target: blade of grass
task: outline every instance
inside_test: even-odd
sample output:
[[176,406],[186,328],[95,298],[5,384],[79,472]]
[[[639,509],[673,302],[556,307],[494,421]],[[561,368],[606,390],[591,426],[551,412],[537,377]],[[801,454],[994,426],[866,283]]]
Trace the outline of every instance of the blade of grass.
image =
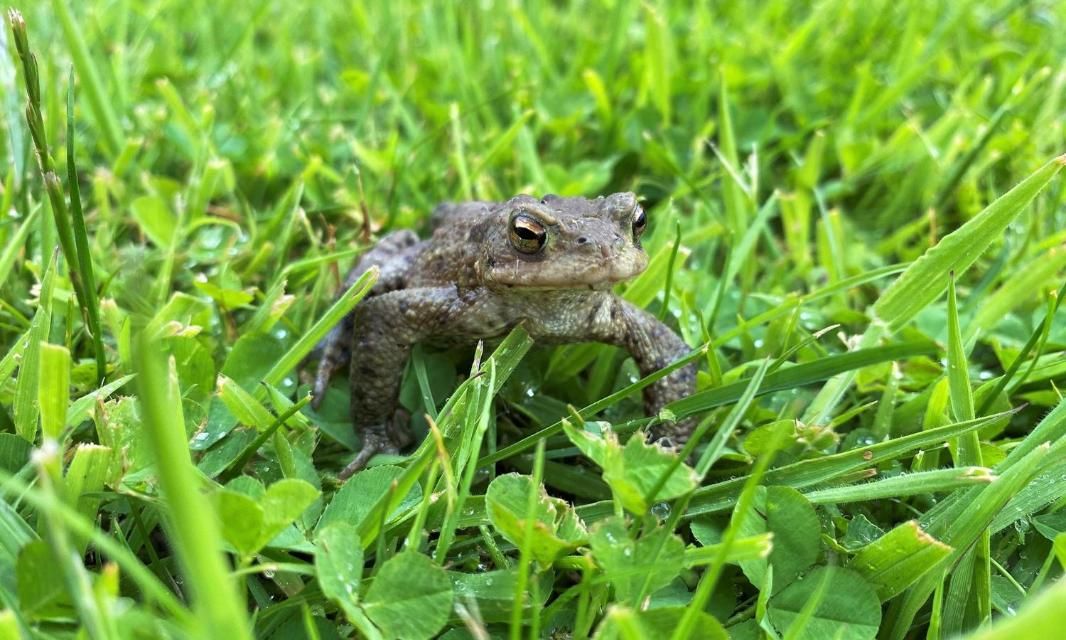
[[4,285],[11,274],[15,261],[20,252],[24,250],[24,245],[29,234],[33,229],[40,212],[40,207],[35,207],[23,220],[16,231],[12,234],[0,255],[0,286]]
[[[1056,247],[1036,255],[1025,265],[1017,269],[994,293],[977,297],[980,302],[971,318],[965,334],[965,341],[969,344],[975,335],[985,334],[996,327],[1014,310],[1038,298],[1049,283],[1057,283],[1066,265],[1066,250]],[[970,292],[971,299],[975,296],[976,292]]]
[[745,481],[737,501],[737,506],[733,517],[722,538],[718,555],[702,576],[691,601],[686,608],[681,620],[671,636],[671,640],[686,640],[690,638],[697,622],[698,614],[704,610],[741,530],[747,515],[751,512],[755,497],[755,490],[760,484],[783,438],[783,434],[779,431],[768,449],[768,453],[759,457]]
[[[379,274],[379,268],[373,267],[366,272],[341,295],[333,305],[329,308],[271,368],[263,377],[264,385],[277,386],[314,348],[336,324],[340,322],[370,291],[376,282]],[[267,388],[261,384],[253,393],[257,400],[265,400]]]
[[[767,375],[758,392],[759,396],[779,390],[794,388],[827,379],[842,372],[855,371],[864,367],[888,361],[935,353],[936,345],[926,342],[908,342],[881,347],[873,347],[825,357],[814,361],[783,368]],[[740,381],[700,392],[691,396],[671,403],[666,407],[680,417],[685,417],[735,401],[747,386],[747,381]]]
[[518,569],[518,574],[515,581],[515,595],[511,611],[509,634],[510,640],[519,640],[522,634],[523,612],[532,564],[532,547],[535,533],[534,526],[538,521],[536,516],[537,506],[544,468],[544,441],[539,441],[535,449],[532,482],[530,483],[524,520],[524,527],[521,545],[519,546]]
[[67,104],[67,182],[70,195],[70,204],[71,224],[76,254],[76,262],[70,262],[70,269],[78,268],[84,297],[79,297],[79,301],[94,347],[94,353],[97,369],[96,382],[100,383],[106,378],[106,356],[104,350],[100,318],[99,301],[97,297],[95,279],[82,206],[75,159],[74,98],[74,77],[72,69],[68,81]]
[[680,245],[682,232],[680,221],[675,218],[675,237],[672,246],[666,272],[666,277],[663,292],[663,302],[658,314],[658,319],[662,321],[668,312],[672,293],[676,259]]
[[[943,628],[950,636],[962,632],[967,609],[971,606],[971,598],[975,599],[978,621],[982,624],[991,617],[991,597],[990,532],[986,528],[981,534],[976,546],[964,555],[957,570],[953,572],[945,595],[943,615]],[[948,370],[949,396],[952,413],[956,420],[972,420],[974,416],[973,396],[968,370],[968,362],[960,325],[954,271],[949,274],[948,295]],[[983,464],[979,438],[975,431],[960,437],[957,441],[956,466],[970,465],[979,467]]]
[[213,518],[205,515],[213,513],[213,508],[199,490],[202,480],[191,461],[173,359],[167,366],[162,356],[165,351],[147,335],[142,333],[138,337],[134,354],[137,374],[136,382],[145,426],[144,434],[155,461],[161,491],[170,507],[166,525],[184,571],[185,579],[192,593],[195,613],[203,635],[239,639],[252,637],[244,607],[222,552],[222,538]]
[[877,539],[859,549],[848,566],[864,576],[876,589],[879,597],[883,603],[895,597],[934,567],[952,551],[951,547],[930,536],[919,527],[916,521],[910,520],[895,527]]
[[[58,571],[62,576],[67,591],[77,613],[78,620],[90,637],[116,637],[116,631],[94,598],[91,581],[80,554],[71,544],[67,530],[53,510],[45,510],[43,515],[47,541]],[[38,469],[37,480],[40,490],[46,495],[55,498],[63,491],[62,462],[60,449],[54,440],[47,439],[34,459]],[[60,414],[65,413],[66,406],[56,409]],[[42,380],[42,387],[50,386],[47,381]]]
[[[655,381],[684,366],[704,356],[706,347],[702,347],[665,367],[610,395],[586,406],[578,412],[581,417],[588,418],[619,401],[623,398],[651,384]],[[559,434],[563,432],[563,421],[560,420],[544,429],[513,444],[481,458],[478,462],[478,467],[485,467],[529,449],[535,447],[537,441]]]
[[[743,393],[701,455],[695,467],[699,478],[705,478],[710,469],[721,456],[728,441],[747,412],[763,383],[770,361],[764,359],[749,381]],[[662,475],[647,497],[645,502],[652,504],[655,496],[682,461],[688,459],[709,428],[711,423],[706,419],[694,433],[667,472]]]
[[[361,523],[359,530],[360,539],[366,549],[382,533],[381,522],[385,514],[393,514],[402,499],[418,480],[432,461],[435,453],[435,445],[432,438],[427,438],[409,458],[408,467],[395,483],[395,489],[378,500]],[[481,372],[485,373],[491,365],[496,371],[494,386],[486,392],[493,398],[532,345],[532,341],[523,328],[517,327],[511,331],[482,366]],[[443,435],[448,438],[454,425],[456,407],[467,401],[467,395],[475,384],[476,378],[467,378],[453,394],[439,413],[440,419],[439,426]]]
[[894,476],[859,484],[815,490],[804,494],[807,499],[814,504],[844,504],[853,502],[892,499],[910,496],[944,492],[994,481],[997,476],[987,467],[956,467],[947,469],[939,469]]
[[[797,462],[769,470],[766,475],[767,484],[785,485],[799,490],[825,483],[861,470],[874,467],[882,462],[895,459],[920,449],[943,445],[946,441],[971,431],[977,430],[997,419],[1013,412],[1008,412],[961,423],[957,423],[920,432],[857,449],[842,452],[821,458]],[[723,511],[732,508],[747,476],[702,487],[695,492],[687,517]],[[593,521],[611,514],[610,502],[595,502],[577,507],[578,514],[587,521]]]
[[990,527],[993,534],[997,533],[1018,521],[1036,514],[1040,510],[1066,497],[1066,483],[1061,482],[1066,470],[1066,463],[1059,463],[1047,467],[1012,498],[1008,505],[997,514]]
[[493,403],[493,395],[492,390],[496,388],[496,373],[495,360],[490,359],[488,363],[488,374],[480,388],[479,403],[475,412],[476,420],[471,436],[466,444],[467,463],[460,468],[462,475],[454,506],[450,505],[439,533],[437,547],[434,553],[434,560],[440,563],[444,562],[449,548],[454,540],[459,517],[469,496],[478,465],[469,463],[471,458],[475,458],[480,449],[489,425]]
[[967,636],[967,640],[1013,640],[1017,638],[1049,638],[1058,637],[1066,625],[1066,580],[1059,580],[1053,585],[1023,604],[1020,611],[1015,615],[1001,617],[990,627]]
[[993,115],[988,124],[984,126],[980,137],[966,153],[954,163],[937,196],[934,200],[932,207],[934,211],[941,211],[954,193],[966,172],[971,166],[988,144],[997,130],[1011,110],[1009,102],[1000,106]]
[[[759,396],[785,389],[789,389],[824,380],[839,373],[887,361],[933,353],[937,350],[933,343],[912,342],[845,353],[782,369],[766,376],[758,392]],[[669,404],[666,408],[681,419],[721,406],[735,402],[741,397],[748,386],[748,381],[744,380],[701,392]],[[587,419],[673,371],[703,356],[706,352],[704,347],[660,370],[578,411],[580,415]],[[536,442],[562,433],[562,421],[558,421],[540,431],[479,460],[479,467],[486,466],[518,454],[534,446]]]
[[[726,419],[704,451],[696,466],[698,481],[696,486],[702,483],[712,465],[719,459],[725,448],[725,444],[734,432],[740,421],[747,413],[750,406],[769,366],[770,360],[764,359],[760,364],[743,395],[731,410]],[[649,490],[645,498],[646,504],[653,504],[656,496],[683,461],[689,459],[696,446],[703,438],[714,417],[711,413],[697,427],[689,441],[674,459],[665,473],[661,474],[655,485]],[[671,510],[666,526],[668,530],[675,531],[681,517],[687,510],[696,489],[694,488],[679,499]],[[651,585],[650,574],[643,584],[636,601],[643,601]],[[652,556],[657,561],[664,551],[667,537],[662,537]],[[718,562],[717,552],[711,559],[711,563]],[[735,552],[725,548],[726,554]]]
[[44,343],[40,347],[40,373],[38,381],[38,401],[42,434],[44,438],[55,440],[59,438],[65,425],[69,401],[70,353],[66,347]]
[[[1021,461],[1041,443],[1065,441],[1066,437],[1066,400],[1063,400],[1037,424],[1035,428],[1019,443],[1011,449],[1006,458],[995,466],[995,472],[1000,475]],[[957,491],[940,502],[921,516],[921,526],[938,538],[943,536],[948,528],[960,518],[964,510],[980,496],[982,490],[976,488],[966,491]]]
[[0,469],[0,492],[11,498],[19,498],[43,513],[48,513],[59,519],[75,539],[83,543],[91,543],[94,548],[116,563],[149,600],[175,618],[177,622],[191,628],[193,618],[191,613],[167,588],[152,571],[147,568],[129,548],[101,530],[54,494],[44,492],[39,487],[31,486],[17,476]]
[[896,264],[868,271],[859,275],[844,279],[803,296],[788,300],[750,319],[742,321],[733,328],[721,333],[712,343],[712,347],[720,347],[750,331],[754,327],[760,326],[784,315],[791,313],[796,306],[807,304],[835,296],[841,292],[873,282],[879,279],[905,271],[908,264]]
[[[765,558],[769,555],[773,547],[773,534],[768,532],[734,540],[724,562],[735,564],[748,560],[755,560]],[[722,542],[701,547],[691,547],[686,549],[684,553],[684,563],[687,568],[697,567],[710,564],[717,561],[722,550]]]
[[31,324],[22,354],[22,358],[16,383],[14,409],[14,421],[17,434],[31,443],[35,441],[38,427],[39,405],[36,397],[40,367],[40,347],[46,341],[51,330],[54,284],[58,261],[58,252],[54,252],[46,270],[40,288],[38,307]]
[[968,501],[962,512],[938,538],[955,550],[927,573],[898,601],[894,602],[888,619],[883,628],[886,639],[901,640],[906,634],[916,614],[932,594],[941,579],[939,568],[948,568],[958,563],[985,532],[995,516],[1003,507],[1037,472],[1041,462],[1051,454],[1060,455],[1066,448],[1066,440],[1053,448],[1046,442],[1033,446],[1019,461],[1003,471],[999,480],[980,489],[976,500]]
[[233,462],[220,472],[218,476],[219,483],[225,484],[229,480],[237,476],[258,450],[262,446],[263,446],[286,421],[297,413],[310,402],[310,396],[305,396],[277,416],[269,426],[259,432],[254,440],[246,446]]
[[[924,308],[938,299],[948,286],[943,277],[952,272],[960,273],[967,269],[1003,231],[1052,180],[1066,163],[1066,156],[1060,156],[1048,162],[957,230],[943,238],[908,267],[901,276],[888,287],[871,309],[871,323],[859,342],[864,347],[872,346],[883,334],[900,329],[909,322]],[[824,422],[854,381],[855,371],[841,374],[826,384],[804,414],[804,421],[810,423]]]
[[724,74],[719,81],[719,95],[718,114],[720,122],[719,127],[720,160],[727,171],[728,178],[722,181],[723,199],[725,203],[726,216],[732,236],[739,239],[748,228],[748,223],[751,195],[739,174],[739,157],[734,129],[730,113],[730,101]]
[[[990,417],[945,426],[883,442],[859,449],[847,451],[817,459],[798,462],[771,470],[767,474],[767,483],[780,484],[799,489],[820,484],[866,468],[871,468],[882,462],[900,457],[916,450],[942,444],[949,439],[979,429],[995,419]],[[738,478],[698,490],[689,514],[696,515],[728,509],[744,478]]]
[[[949,397],[953,417],[958,421],[972,420],[975,416],[972,390],[969,376],[967,355],[960,325],[955,283],[955,274],[949,275],[948,298],[948,365],[947,374],[950,393]],[[981,465],[981,458],[977,434],[970,434],[959,442],[960,449],[958,455],[959,465]]]
[[[986,412],[999,394],[1003,392],[1012,381],[1023,363],[1039,342],[1045,341],[1062,299],[1066,294],[1066,283],[1065,281],[1058,291],[1053,294],[1053,299],[1049,301],[1049,305],[1042,322],[1031,334],[1029,338],[991,392],[987,395],[976,413],[982,414]],[[1037,355],[1033,359],[1027,374],[1019,378],[1016,384],[1020,384],[1024,381],[1035,366],[1041,350],[1037,348]]]

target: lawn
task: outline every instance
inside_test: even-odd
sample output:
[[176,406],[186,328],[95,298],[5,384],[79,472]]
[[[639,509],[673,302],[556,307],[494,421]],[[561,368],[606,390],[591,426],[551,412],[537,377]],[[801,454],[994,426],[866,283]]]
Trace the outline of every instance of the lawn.
[[[1066,310],[1066,207],[1064,203],[1066,4],[1055,0],[666,2],[630,0],[432,1],[40,0],[5,11],[0,51],[0,144],[4,153],[0,259],[0,638],[645,638],[756,639],[1052,638],[1066,626]],[[699,370],[696,393],[645,417],[639,391],[669,370],[643,378],[627,353],[602,344],[540,345],[518,328],[502,340],[458,349],[418,346],[406,368],[401,395],[419,439],[343,483],[337,476],[359,448],[342,374],[316,410],[308,402],[315,346],[370,291],[375,272],[345,287],[346,271],[381,235],[400,228],[427,232],[430,212],[441,201],[504,200],[517,193],[594,196],[633,190],[648,213],[648,269],[616,293],[661,318],[683,337]],[[675,419],[700,425],[680,455],[645,442],[644,430]]]

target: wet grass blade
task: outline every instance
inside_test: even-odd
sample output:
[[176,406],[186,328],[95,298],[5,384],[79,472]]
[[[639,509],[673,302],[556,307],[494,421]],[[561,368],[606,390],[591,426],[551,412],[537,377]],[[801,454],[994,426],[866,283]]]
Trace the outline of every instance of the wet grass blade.
[[943,238],[916,261],[886,290],[873,306],[873,314],[892,330],[900,328],[908,322],[920,311],[940,297],[948,286],[946,277],[950,273],[961,274],[983,253],[992,242],[1000,238],[1003,231],[1055,177],[1066,163],[1066,156],[1061,156],[1049,161],[958,229]]
[[[1066,282],[1064,282],[1051,301],[1041,324],[1032,332],[1029,338],[991,392],[987,394],[977,412],[979,414],[984,414],[998,395],[1003,392],[1014,379],[1021,366],[1027,359],[1039,342],[1045,340],[1052,324],[1062,299],[1066,294]],[[1041,351],[1038,349],[1036,354],[1032,360],[1029,372],[1031,372]],[[1026,379],[1028,375],[1023,375],[1016,384],[1020,384]]]
[[[784,485],[800,490],[830,482],[857,472],[874,467],[881,462],[905,456],[918,450],[943,445],[946,441],[977,429],[1011,413],[990,416],[963,423],[956,423],[875,444],[867,447],[842,452],[821,458],[793,463],[769,470],[766,475],[766,483]],[[724,511],[733,507],[747,476],[701,487],[694,494],[685,517],[691,517]],[[577,512],[587,521],[594,521],[612,514],[611,502],[596,502],[577,507]]]
[[957,467],[948,469],[940,469],[894,476],[859,484],[815,490],[804,494],[806,498],[814,504],[842,504],[851,502],[901,498],[902,497],[946,492],[994,481],[996,477],[990,470],[984,467]]
[[[766,376],[758,391],[759,396],[824,380],[840,373],[887,361],[934,353],[938,350],[934,343],[913,342],[844,353],[782,369]],[[680,419],[740,400],[750,383],[745,379],[737,382],[701,392],[669,404],[666,408]],[[705,352],[701,349],[621,390],[578,411],[582,417],[589,418],[672,371],[702,356]],[[486,466],[518,454],[535,446],[537,441],[562,433],[562,421],[558,421],[538,432],[481,459],[478,466]]]
[[[758,392],[760,396],[780,390],[794,388],[828,379],[835,375],[888,361],[900,360],[921,355],[930,355],[937,351],[936,344],[925,342],[908,342],[894,345],[859,350],[825,357],[817,360],[783,368],[767,375]],[[687,417],[734,401],[739,398],[747,386],[747,381],[741,381],[700,392],[670,404],[666,407],[680,417]]]

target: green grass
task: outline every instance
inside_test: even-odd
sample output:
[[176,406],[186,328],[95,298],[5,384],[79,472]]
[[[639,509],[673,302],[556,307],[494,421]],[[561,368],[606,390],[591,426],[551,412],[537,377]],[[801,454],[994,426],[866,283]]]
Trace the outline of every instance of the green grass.
[[[1066,558],[1066,363],[1066,249],[1063,179],[1066,5],[1048,0],[745,2],[322,2],[313,9],[278,1],[15,2],[26,22],[6,21],[0,60],[0,145],[5,156],[0,226],[0,638],[308,637],[847,638],[1047,637],[1066,623],[1061,576]],[[358,447],[340,380],[317,412],[307,404],[306,354],[366,293],[374,275],[339,291],[354,257],[391,228],[420,228],[440,200],[503,199],[518,192],[590,195],[635,190],[649,210],[649,270],[618,292],[678,328],[700,369],[697,393],[666,408],[701,425],[686,462],[645,443],[639,431],[662,417],[642,416],[639,389],[650,383],[621,352],[601,345],[537,346],[521,331],[479,350],[416,349],[402,401],[419,420],[419,446],[340,485],[335,477]]]

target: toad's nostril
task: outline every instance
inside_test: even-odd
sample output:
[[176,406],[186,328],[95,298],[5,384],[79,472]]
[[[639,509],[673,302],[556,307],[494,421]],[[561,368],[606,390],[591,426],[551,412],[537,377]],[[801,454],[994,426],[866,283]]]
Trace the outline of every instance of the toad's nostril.
[[589,241],[587,237],[582,236],[577,238],[576,241],[579,244],[585,244]]

